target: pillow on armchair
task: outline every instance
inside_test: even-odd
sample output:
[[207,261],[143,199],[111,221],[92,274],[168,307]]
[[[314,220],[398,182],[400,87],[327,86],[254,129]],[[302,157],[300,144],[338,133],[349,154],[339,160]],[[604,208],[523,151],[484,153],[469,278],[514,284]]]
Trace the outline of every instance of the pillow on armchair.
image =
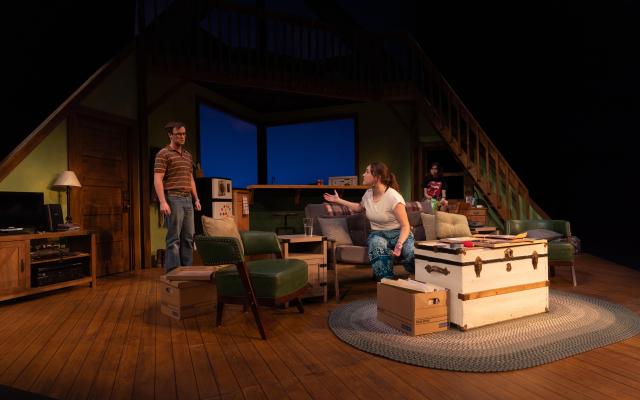
[[345,217],[341,217],[339,218],[318,218],[322,233],[327,239],[335,241],[337,245],[352,245],[353,243],[348,231],[347,222]]
[[545,239],[549,241],[565,237],[563,234],[551,230],[545,229],[533,229],[527,231],[527,237],[533,239]]
[[224,217],[219,219],[215,219],[204,215],[201,217],[203,228],[203,232],[206,236],[225,237],[230,237],[237,238],[240,243],[240,249],[244,255],[244,248],[243,243],[234,219],[230,217]]
[[435,226],[436,234],[438,239],[444,238],[459,237],[471,236],[471,234],[467,219],[465,215],[449,213],[440,211],[435,213]]

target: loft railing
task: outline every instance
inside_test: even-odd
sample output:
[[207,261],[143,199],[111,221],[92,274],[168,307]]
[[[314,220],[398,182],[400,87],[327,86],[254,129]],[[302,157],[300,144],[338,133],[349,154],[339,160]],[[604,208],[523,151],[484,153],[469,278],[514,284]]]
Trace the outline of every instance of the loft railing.
[[372,100],[417,99],[429,119],[502,219],[530,218],[532,207],[527,188],[454,91],[415,40],[406,33],[375,35],[337,29],[321,22],[271,12],[253,7],[201,0],[175,0],[161,13],[147,13],[150,22],[142,37],[149,66],[207,81],[353,99]]

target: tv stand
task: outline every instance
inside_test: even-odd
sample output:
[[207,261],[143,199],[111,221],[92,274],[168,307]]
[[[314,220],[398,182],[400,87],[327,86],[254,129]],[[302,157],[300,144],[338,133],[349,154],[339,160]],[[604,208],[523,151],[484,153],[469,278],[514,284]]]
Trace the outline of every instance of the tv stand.
[[[96,240],[95,235],[92,231],[73,230],[75,231],[53,232],[28,234],[0,235],[0,301],[54,290],[66,287],[88,284],[91,288],[96,286]],[[70,280],[63,280],[65,276],[59,273],[51,279],[38,279],[34,274],[44,271],[56,270],[55,266],[64,266],[73,264],[75,269],[73,274],[68,274]],[[36,247],[44,244],[54,246],[65,250],[54,256],[38,256],[52,252],[33,251]],[[35,255],[32,259],[32,250]]]

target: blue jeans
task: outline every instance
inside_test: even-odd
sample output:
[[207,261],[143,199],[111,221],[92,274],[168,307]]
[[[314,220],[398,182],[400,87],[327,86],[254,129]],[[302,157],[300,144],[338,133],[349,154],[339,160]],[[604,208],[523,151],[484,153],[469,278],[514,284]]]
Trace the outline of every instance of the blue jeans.
[[171,211],[170,215],[166,216],[165,223],[167,227],[165,265],[164,263],[165,273],[179,266],[188,266],[192,265],[193,255],[193,240],[195,232],[194,217],[194,211],[191,197],[185,197],[168,195],[166,198]]
[[[393,265],[393,258],[392,253],[399,238],[400,229],[385,231],[372,231],[368,237],[368,254],[376,279],[389,278],[394,278]],[[403,245],[401,253],[401,262],[407,272],[413,274],[415,270],[414,243],[414,236],[410,231],[409,235]]]

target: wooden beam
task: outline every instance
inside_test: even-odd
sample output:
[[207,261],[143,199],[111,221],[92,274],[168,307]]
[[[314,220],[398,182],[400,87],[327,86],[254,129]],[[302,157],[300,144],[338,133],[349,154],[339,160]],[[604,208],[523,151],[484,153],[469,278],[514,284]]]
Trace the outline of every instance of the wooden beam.
[[463,294],[464,293],[458,293],[458,299],[464,301],[472,300],[485,297],[489,297],[499,295],[521,291],[539,288],[549,286],[549,281],[548,280],[544,281],[518,285],[487,290]]

